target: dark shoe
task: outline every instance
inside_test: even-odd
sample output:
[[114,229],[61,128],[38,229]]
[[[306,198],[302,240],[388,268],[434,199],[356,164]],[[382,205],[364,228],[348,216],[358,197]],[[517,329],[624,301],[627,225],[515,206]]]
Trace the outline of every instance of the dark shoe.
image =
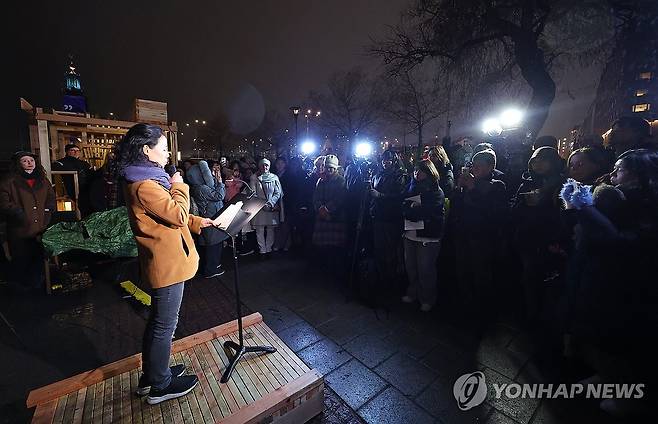
[[157,404],[169,400],[184,396],[185,395],[192,391],[199,381],[197,375],[184,375],[186,376],[172,377],[170,384],[166,388],[159,390],[152,388],[146,400],[151,405]]
[[210,275],[206,276],[204,276],[204,278],[209,279],[223,275],[225,272],[225,270],[220,268],[221,269],[217,269],[217,271]]
[[[140,378],[136,392],[137,396],[143,396],[149,394],[151,387],[150,382],[146,381],[146,377],[144,373]],[[172,378],[182,376],[185,372],[185,365],[179,364],[170,367]]]

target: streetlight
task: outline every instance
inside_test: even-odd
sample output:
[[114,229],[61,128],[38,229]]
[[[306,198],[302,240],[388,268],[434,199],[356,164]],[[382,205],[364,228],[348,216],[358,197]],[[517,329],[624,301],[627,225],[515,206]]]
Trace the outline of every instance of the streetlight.
[[314,113],[312,109],[307,109],[306,113],[304,116],[306,119],[306,135],[307,139],[309,135],[310,124],[310,120],[313,114],[314,114],[316,118],[320,117],[321,113],[321,111],[317,111]]
[[295,143],[297,143],[298,139],[298,118],[301,108],[298,106],[291,106],[290,109],[293,115],[295,123]]

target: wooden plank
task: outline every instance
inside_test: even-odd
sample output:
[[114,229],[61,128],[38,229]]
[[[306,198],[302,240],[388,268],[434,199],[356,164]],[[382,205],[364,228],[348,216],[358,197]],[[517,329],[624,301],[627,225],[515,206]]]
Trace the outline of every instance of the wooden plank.
[[[220,384],[221,387],[227,388],[232,398],[234,401],[236,406],[231,408],[232,412],[236,411],[241,407],[247,404],[247,402],[236,384],[235,379],[231,379],[225,384]],[[228,360],[225,356],[224,352],[220,355],[212,341],[207,342],[207,346],[217,366],[216,370],[218,379],[221,379],[222,372],[226,367],[228,363]]]
[[139,370],[133,370],[129,373],[131,400],[132,423],[150,422],[150,420],[143,420],[142,409],[142,402],[140,398],[136,395],[136,391],[139,383]]
[[172,407],[172,403],[174,402],[166,401],[159,404],[160,407],[162,412],[162,419],[163,423],[171,423],[173,422]]
[[103,400],[103,395],[104,391],[105,381],[101,381],[96,384],[94,401],[93,410],[92,423],[98,423],[102,422]]
[[[137,124],[137,122],[113,120],[76,116],[60,115],[44,113],[37,113],[35,117],[36,120],[51,121],[63,123],[71,123],[89,125],[100,125],[98,126],[106,125],[112,127],[118,127],[129,128]],[[164,130],[173,131],[177,131],[176,125],[171,125],[155,124]]]
[[203,417],[203,422],[214,422],[208,399],[212,394],[206,382],[204,382],[205,378],[202,377],[202,371],[197,357],[193,349],[189,349],[188,354],[191,360],[195,374],[198,376],[200,381],[198,386],[201,390],[200,391],[194,390],[196,398],[198,402],[202,417]]
[[[85,387],[113,377],[141,366],[141,352],[134,355],[100,367],[34,390],[29,393],[26,404],[30,409],[38,404],[44,403]],[[196,345],[228,334],[237,330],[237,322],[235,320],[175,341],[172,346],[172,353],[180,352]],[[262,321],[262,317],[258,312],[243,318],[243,324],[245,328],[258,323]]]
[[282,341],[265,325],[259,325],[258,327],[261,332],[261,334],[267,341],[271,345],[277,348],[277,349],[281,354],[281,356],[291,367],[300,376],[310,369],[290,350],[290,348]]
[[[46,174],[50,180],[51,164],[50,149],[48,129],[48,124],[46,120],[41,120],[37,118],[37,131],[39,151],[39,161],[42,166],[46,172]],[[35,405],[29,406],[28,404],[28,408]]]
[[[247,404],[254,401],[260,396],[254,388],[248,385],[249,380],[248,377],[241,367],[236,367],[231,378],[235,382],[240,394],[245,400]],[[224,339],[218,339],[211,341],[216,351],[224,363],[224,367],[223,371],[228,367],[229,361],[223,346]]]
[[35,410],[32,420],[32,424],[52,424],[57,405],[57,400],[52,400],[52,401],[39,405]]
[[80,390],[79,389],[76,403],[73,417],[72,422],[75,424],[81,423],[82,421],[84,409],[86,402],[87,392],[87,388],[84,388]]
[[[193,421],[188,398],[193,395],[189,395],[177,399],[178,401],[177,409],[174,410],[174,423],[190,423]],[[174,362],[177,364],[185,364],[181,353],[174,354]]]
[[121,375],[117,375],[112,378],[112,385],[113,389],[112,400],[112,418],[111,422],[116,422],[120,421],[121,417],[121,404],[122,400],[121,398],[122,394],[121,387]]
[[[244,355],[240,362],[251,367],[252,370],[258,380],[265,391],[260,393],[264,395],[271,392],[277,387],[281,387],[275,380],[274,385],[270,379],[271,375],[267,368],[262,366],[262,361],[260,357],[262,354],[249,353]],[[236,343],[240,342],[237,333],[228,336]],[[247,339],[245,339],[245,345],[253,344],[253,342],[247,343]]]
[[[278,351],[274,354],[268,354],[262,356],[263,361],[267,364],[268,368],[271,368],[274,375],[281,384],[282,385],[293,380],[299,376],[298,374],[288,372],[289,366],[286,369],[287,362],[282,357],[282,353]],[[259,345],[269,345],[269,342],[263,336],[260,329],[253,327],[252,340]]]
[[57,401],[57,406],[53,420],[54,423],[62,423],[68,395],[64,396]]
[[[196,394],[200,392],[201,388],[197,386],[189,396],[187,396],[190,409],[193,418],[193,422],[199,423],[203,423],[203,420]],[[187,371],[190,373],[194,371],[191,359],[187,352],[183,352],[182,355]]]
[[78,392],[74,392],[67,395],[66,400],[66,404],[63,415],[62,420],[63,423],[69,423],[72,421],[74,412],[75,412],[75,407],[77,402]]
[[202,351],[206,359],[208,370],[212,373],[212,377],[220,391],[223,398],[227,405],[227,411],[222,411],[223,416],[227,416],[239,409],[236,401],[228,386],[219,382],[221,378],[221,374],[219,367],[213,354],[214,350],[210,342],[207,342],[198,346]]
[[[234,320],[204,331],[185,337],[174,342],[172,346],[172,352],[176,353],[205,342],[222,337],[238,330],[238,325],[237,320]],[[245,328],[262,322],[262,316],[258,313],[253,313],[253,314],[243,317],[243,327]]]
[[114,384],[113,378],[110,378],[105,381],[104,396],[103,394],[102,422],[103,424],[112,422],[113,402],[113,396],[114,392],[113,382]]
[[[247,360],[243,357],[237,364],[233,373],[234,374],[241,371],[246,378],[243,377],[243,381],[255,399],[257,399],[263,396],[268,392],[252,368]],[[226,336],[226,339],[229,340],[231,336]]]
[[298,378],[267,395],[246,406],[236,413],[219,422],[227,424],[239,424],[255,422],[260,422],[263,418],[268,416],[281,407],[287,400],[299,397],[313,388],[323,384],[323,378],[320,373],[315,370],[311,370]]
[[162,403],[154,405],[149,405],[148,403],[144,403],[144,409],[149,411],[150,412],[153,424],[160,424],[164,423],[162,411],[161,407]]
[[131,390],[130,377],[130,372],[126,372],[121,374],[120,378],[121,382],[121,424],[130,424],[132,421],[132,398],[137,396],[133,394]]
[[86,395],[83,413],[82,422],[84,424],[88,424],[92,422],[93,416],[93,409],[95,394],[95,386],[92,385],[86,388]]
[[[210,356],[200,348],[204,345],[198,345],[193,348],[196,357],[199,362],[199,364],[203,374],[198,377],[205,383],[204,390],[213,415],[214,419],[218,420],[230,414],[231,412],[228,404],[228,400],[224,398],[222,391],[217,380],[210,369],[211,364],[214,362]],[[205,391],[209,388],[210,392]]]

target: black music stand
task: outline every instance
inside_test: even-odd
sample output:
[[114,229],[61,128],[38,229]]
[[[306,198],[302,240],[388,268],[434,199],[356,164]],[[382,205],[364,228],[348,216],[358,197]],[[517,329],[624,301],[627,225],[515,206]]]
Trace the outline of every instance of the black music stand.
[[[263,200],[255,197],[242,195],[237,195],[221,212],[217,218],[221,218],[223,213],[228,212],[230,206],[242,201],[243,205],[232,218],[226,227],[222,226],[217,227],[231,239],[234,263],[234,280],[237,308],[237,315],[239,339],[239,344],[229,340],[223,343],[226,350],[234,350],[234,355],[229,360],[229,364],[224,372],[220,381],[222,383],[228,382],[238,362],[243,355],[247,353],[256,353],[260,352],[271,353],[276,352],[276,348],[269,346],[244,346],[241,306],[239,291],[238,257],[235,239],[245,224],[246,224],[262,209],[266,202]],[[234,210],[228,214],[233,215]]]

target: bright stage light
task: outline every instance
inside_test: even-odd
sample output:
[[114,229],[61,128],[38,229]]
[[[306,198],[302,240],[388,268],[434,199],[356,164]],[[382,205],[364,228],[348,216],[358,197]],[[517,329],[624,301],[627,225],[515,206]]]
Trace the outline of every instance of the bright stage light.
[[300,149],[302,153],[302,154],[307,156],[312,154],[316,151],[317,147],[316,143],[311,140],[307,140],[301,143]]
[[357,143],[355,147],[355,155],[358,157],[367,157],[371,155],[373,151],[373,148],[371,143],[366,141],[357,142]]
[[503,129],[498,119],[491,118],[484,121],[482,125],[482,131],[490,136],[496,136],[501,134]]
[[500,122],[504,128],[516,128],[522,122],[523,118],[523,114],[520,110],[516,109],[508,109],[503,111],[500,117]]

